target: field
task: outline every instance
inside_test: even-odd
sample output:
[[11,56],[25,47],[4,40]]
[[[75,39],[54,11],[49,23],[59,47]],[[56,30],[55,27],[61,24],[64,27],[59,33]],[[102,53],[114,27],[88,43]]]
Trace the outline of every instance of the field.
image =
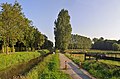
[[100,60],[98,61],[106,64],[114,65],[119,66],[120,66],[120,62],[116,61],[108,60]]
[[91,49],[93,50],[89,49],[67,49],[69,50],[65,50],[65,52],[71,52],[75,53],[73,52],[77,53],[81,52],[88,53],[120,53],[120,51],[116,51],[106,50],[95,50]]

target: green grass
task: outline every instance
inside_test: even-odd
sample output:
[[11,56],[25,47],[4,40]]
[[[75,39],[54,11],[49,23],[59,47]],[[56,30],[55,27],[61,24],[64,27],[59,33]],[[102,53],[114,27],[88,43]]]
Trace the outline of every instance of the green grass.
[[[82,63],[82,67],[85,69],[92,75],[98,79],[120,79],[120,67],[117,66],[120,66],[120,62],[107,60],[100,60],[97,62],[93,60],[88,60],[83,62]],[[80,60],[80,59],[75,58],[77,57],[71,56],[68,54],[66,54],[67,57],[71,59],[71,60],[77,64],[79,64]]]
[[45,49],[41,50],[38,50],[36,51],[42,54],[45,54],[51,52],[49,50]]
[[58,54],[53,54],[51,55],[50,55],[46,57],[45,58],[43,61],[44,62],[41,62],[35,67],[27,74],[26,74],[25,78],[28,79],[72,79],[69,77],[70,76],[60,71],[59,70],[59,59]]
[[88,52],[94,52],[98,53],[96,52],[101,53],[120,53],[120,51],[116,51],[108,50],[88,50]]
[[116,61],[108,60],[100,60],[98,61],[106,64],[114,65],[119,66],[120,66],[120,62]]
[[120,67],[114,66],[115,65],[106,64],[101,62],[91,61],[85,61],[83,64],[84,69],[88,70],[87,71],[98,79],[120,79]]
[[45,57],[43,61],[37,64],[39,65],[35,66],[32,70],[31,68],[31,72],[30,70],[25,76],[25,79],[39,79],[40,77],[40,75],[46,67],[46,66],[52,57],[52,55],[48,55],[50,56]]
[[53,54],[52,58],[48,64],[46,68],[40,76],[41,79],[71,79],[70,76],[64,73],[59,70],[60,69],[59,66],[60,68],[59,59],[59,54],[58,53],[54,55]]
[[108,50],[99,50],[87,49],[69,49],[65,51],[68,52],[74,52],[72,53],[76,52],[74,53],[84,52],[84,54],[87,50],[87,53],[120,53],[120,51],[116,51]]
[[2,70],[15,65],[18,64],[29,61],[30,60],[39,56],[40,56],[40,53],[36,52],[17,52],[15,53],[7,55],[5,54],[0,54],[0,70]]
[[65,55],[69,58],[74,62],[77,64],[79,64],[79,62],[83,62],[84,60],[84,56],[85,55],[81,54],[77,56],[71,55],[67,53]]

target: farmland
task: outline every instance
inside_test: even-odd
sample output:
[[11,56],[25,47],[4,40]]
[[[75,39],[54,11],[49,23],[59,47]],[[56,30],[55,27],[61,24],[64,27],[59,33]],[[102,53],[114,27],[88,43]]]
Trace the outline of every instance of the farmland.
[[111,0],[93,0],[89,1],[83,0],[69,0],[71,1],[63,0],[35,0],[30,1],[26,0],[0,0],[0,58],[0,79],[120,79],[120,38],[119,34],[120,24],[120,9],[119,1]]

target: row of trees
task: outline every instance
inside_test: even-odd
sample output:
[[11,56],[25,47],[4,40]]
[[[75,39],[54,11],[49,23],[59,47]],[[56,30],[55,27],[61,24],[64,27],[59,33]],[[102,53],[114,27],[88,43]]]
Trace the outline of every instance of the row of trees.
[[40,47],[43,49],[49,49],[49,50],[53,49],[53,42],[47,39],[49,38],[45,35],[44,34],[45,41],[43,45]]
[[106,39],[105,41],[103,37],[99,38],[98,40],[98,38],[94,38],[93,40],[94,44],[92,46],[93,49],[106,50],[120,50],[120,40],[116,41],[118,40],[108,40]]
[[69,49],[90,49],[92,44],[92,43],[91,39],[86,37],[75,34],[76,35],[72,34],[71,37],[70,44],[69,45]]
[[27,51],[29,47],[33,50],[35,49],[39,49],[44,43],[45,42],[45,38],[43,34],[42,35],[34,25],[33,27],[32,21],[25,17],[26,16],[22,13],[22,9],[20,4],[19,4],[16,0],[14,4],[4,3],[1,4],[0,19],[0,35],[2,48],[2,52],[6,52],[8,55],[9,50],[7,49],[10,47],[12,47],[12,52],[16,51],[14,49],[14,45],[15,47],[16,43],[19,45],[23,44],[23,47],[24,45]]

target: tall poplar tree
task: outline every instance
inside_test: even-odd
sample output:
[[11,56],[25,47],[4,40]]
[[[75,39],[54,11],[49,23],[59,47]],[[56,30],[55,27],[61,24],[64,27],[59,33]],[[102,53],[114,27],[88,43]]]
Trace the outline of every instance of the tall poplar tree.
[[54,23],[55,25],[54,29],[55,39],[55,48],[59,49],[64,50],[68,48],[70,37],[71,39],[71,34],[72,30],[70,22],[70,16],[68,12],[68,10],[65,10],[63,9],[59,12],[57,20],[56,19]]

